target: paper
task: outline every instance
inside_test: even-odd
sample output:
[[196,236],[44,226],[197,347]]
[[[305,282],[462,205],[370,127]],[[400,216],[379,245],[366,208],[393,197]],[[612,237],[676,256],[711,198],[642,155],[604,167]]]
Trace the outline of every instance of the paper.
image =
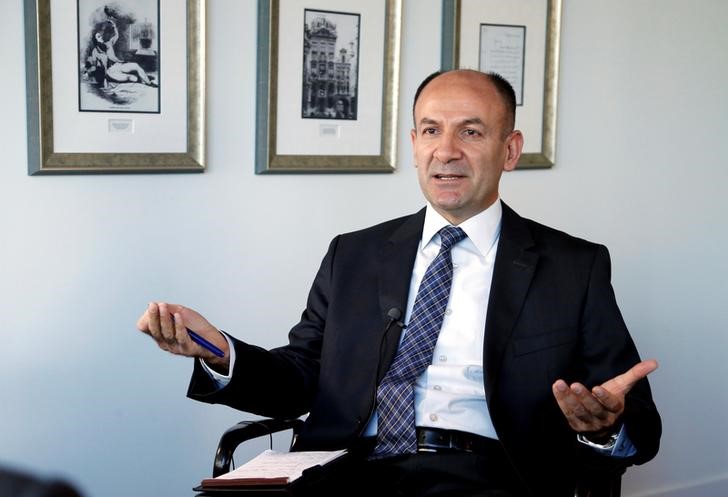
[[516,105],[523,105],[523,84],[524,80],[526,27],[488,24],[481,24],[481,40],[479,69],[485,72],[494,72],[505,78],[512,86],[516,94]]
[[268,485],[287,484],[301,477],[305,470],[317,466],[322,466],[344,455],[347,450],[328,451],[281,452],[270,450],[266,450],[248,462],[230,472],[215,478],[202,480],[202,487],[213,487],[247,485]]

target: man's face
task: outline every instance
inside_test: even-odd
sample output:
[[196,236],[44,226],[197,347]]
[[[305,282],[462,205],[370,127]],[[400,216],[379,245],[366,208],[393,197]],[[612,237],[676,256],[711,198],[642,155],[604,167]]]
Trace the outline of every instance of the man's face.
[[502,171],[514,169],[519,159],[523,141],[521,133],[516,130],[505,136],[506,106],[490,81],[481,74],[469,71],[447,73],[433,79],[422,91],[415,106],[415,128],[411,132],[415,164],[418,169],[418,177],[421,189],[432,206],[451,223],[458,224],[489,207],[498,197],[498,185]]

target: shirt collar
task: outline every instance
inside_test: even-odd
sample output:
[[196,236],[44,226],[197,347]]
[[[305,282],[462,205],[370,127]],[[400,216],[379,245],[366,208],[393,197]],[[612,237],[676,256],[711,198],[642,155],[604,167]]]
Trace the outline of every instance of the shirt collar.
[[[499,198],[488,208],[458,225],[467,235],[481,255],[487,254],[498,238],[500,233],[502,214],[502,205]],[[433,239],[442,228],[451,224],[428,203],[426,210],[425,219],[420,247],[422,251]]]

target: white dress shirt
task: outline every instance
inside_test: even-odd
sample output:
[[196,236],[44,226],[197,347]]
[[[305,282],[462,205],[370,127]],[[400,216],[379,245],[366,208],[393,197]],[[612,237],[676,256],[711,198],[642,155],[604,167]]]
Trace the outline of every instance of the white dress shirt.
[[[442,326],[433,354],[433,362],[416,381],[414,390],[415,402],[415,421],[417,426],[465,431],[492,438],[497,438],[486,404],[483,376],[483,350],[485,327],[494,264],[500,232],[502,209],[500,201],[496,201],[491,207],[458,225],[468,236],[452,247],[453,274],[451,291]],[[405,322],[409,322],[416,295],[427,268],[439,253],[441,242],[438,231],[450,223],[428,204],[423,232],[412,275]]]
[[[486,210],[460,224],[467,237],[452,247],[453,274],[451,291],[443,322],[433,354],[433,362],[417,379],[414,387],[415,407],[415,422],[417,426],[464,431],[492,438],[497,438],[487,407],[483,379],[483,350],[485,322],[502,215],[502,204],[498,201]],[[428,204],[422,235],[411,278],[405,321],[409,322],[419,286],[429,265],[439,253],[441,242],[438,231],[451,224]],[[376,411],[364,434],[376,435],[377,418]],[[407,333],[406,327],[401,338]]]

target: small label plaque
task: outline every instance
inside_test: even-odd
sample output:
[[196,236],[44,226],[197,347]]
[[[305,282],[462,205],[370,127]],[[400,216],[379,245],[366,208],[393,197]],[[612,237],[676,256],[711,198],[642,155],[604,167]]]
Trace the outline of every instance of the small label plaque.
[[108,119],[108,129],[109,133],[119,133],[134,134],[134,119]]
[[336,138],[336,139],[340,138],[340,125],[324,124],[320,124],[319,134],[321,137]]

